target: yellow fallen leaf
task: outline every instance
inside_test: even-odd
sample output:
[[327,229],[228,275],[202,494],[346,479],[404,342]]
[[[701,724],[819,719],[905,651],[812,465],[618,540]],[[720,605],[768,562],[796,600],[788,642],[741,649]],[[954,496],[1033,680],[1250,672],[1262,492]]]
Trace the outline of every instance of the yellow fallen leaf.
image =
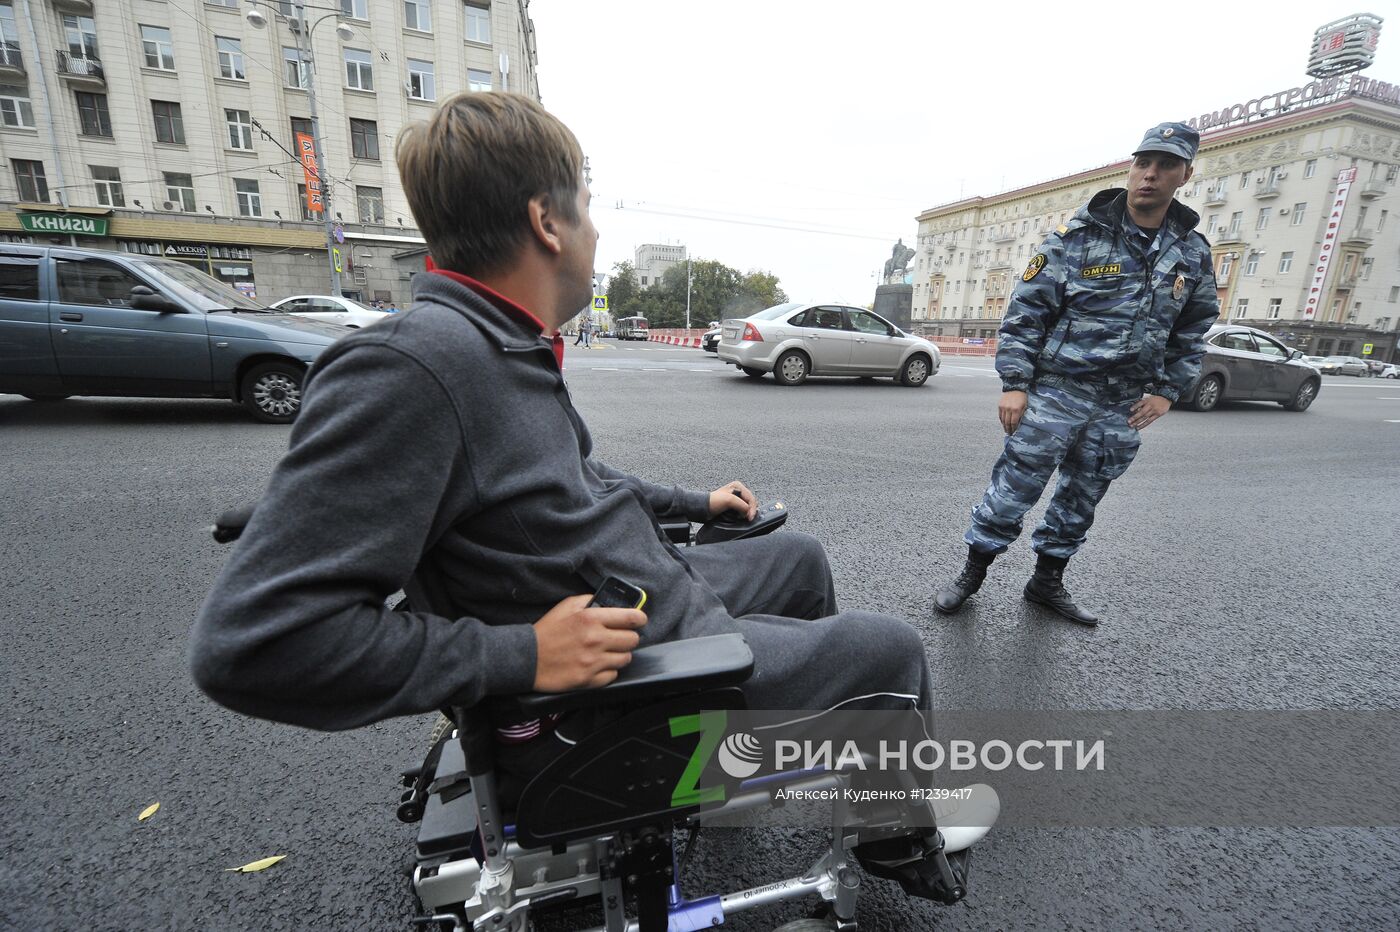
[[145,821],[157,812],[160,807],[160,803],[156,802],[144,809],[138,816],[138,821]]
[[234,868],[225,869],[226,872],[256,872],[264,870],[276,864],[285,858],[287,855],[278,855],[265,858]]

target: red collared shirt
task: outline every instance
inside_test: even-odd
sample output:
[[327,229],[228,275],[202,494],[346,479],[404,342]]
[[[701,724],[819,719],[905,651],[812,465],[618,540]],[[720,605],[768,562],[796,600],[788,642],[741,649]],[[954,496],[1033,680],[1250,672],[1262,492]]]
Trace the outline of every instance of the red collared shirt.
[[[433,268],[430,273],[445,276],[474,291],[487,300],[504,313],[522,320],[536,328],[543,337],[546,328],[544,323],[529,310],[474,278],[448,270]],[[556,330],[551,339],[553,349],[557,364],[562,372],[563,366],[564,344],[562,335]]]

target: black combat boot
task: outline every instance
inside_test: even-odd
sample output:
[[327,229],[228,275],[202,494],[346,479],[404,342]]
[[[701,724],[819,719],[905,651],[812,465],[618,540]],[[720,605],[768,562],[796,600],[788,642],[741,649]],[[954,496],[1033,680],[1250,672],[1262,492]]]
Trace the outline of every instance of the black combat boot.
[[951,615],[959,611],[965,601],[973,594],[977,592],[985,579],[988,568],[997,555],[977,550],[969,546],[967,559],[961,572],[955,580],[939,589],[935,595],[935,607],[941,613]]
[[1026,600],[1045,606],[1068,620],[1090,626],[1097,625],[1098,619],[1095,615],[1077,606],[1063,585],[1062,577],[1068,559],[1037,554],[1037,564],[1033,575],[1023,591]]

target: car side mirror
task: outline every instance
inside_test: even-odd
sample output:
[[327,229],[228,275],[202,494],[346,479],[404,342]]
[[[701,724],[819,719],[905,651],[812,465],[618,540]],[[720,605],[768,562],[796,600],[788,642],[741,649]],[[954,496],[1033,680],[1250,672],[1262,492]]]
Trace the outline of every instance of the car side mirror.
[[183,313],[185,309],[166,296],[158,293],[146,285],[137,285],[132,288],[130,294],[130,304],[133,308],[160,312],[177,313]]
[[1290,352],[1289,357],[1288,357],[1290,361],[1302,359],[1305,355],[1299,350],[1294,350]]

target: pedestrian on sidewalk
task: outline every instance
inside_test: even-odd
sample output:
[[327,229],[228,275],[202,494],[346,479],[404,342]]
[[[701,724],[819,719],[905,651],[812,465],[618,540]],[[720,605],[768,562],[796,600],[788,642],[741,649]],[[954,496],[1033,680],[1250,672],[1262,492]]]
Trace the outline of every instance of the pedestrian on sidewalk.
[[995,366],[1004,386],[997,413],[1007,438],[964,539],[969,551],[961,574],[936,592],[935,608],[952,615],[979,589],[993,560],[1022,533],[1022,521],[1058,468],[1059,479],[1050,504],[1031,541],[1038,560],[1023,597],[1073,621],[1093,626],[1099,619],[1073,601],[1063,584],[1063,571],[1086,539],[1096,507],[1111,483],[1129,468],[1139,448],[1141,431],[1163,416],[1199,373],[1206,332],[1219,315],[1210,245],[1195,229],[1200,216],[1174,199],[1175,192],[1191,177],[1200,134],[1183,123],[1163,123],[1149,130],[1134,154],[1126,187],[1101,191],[1067,223],[1049,235],[1021,277],[1000,329]]

